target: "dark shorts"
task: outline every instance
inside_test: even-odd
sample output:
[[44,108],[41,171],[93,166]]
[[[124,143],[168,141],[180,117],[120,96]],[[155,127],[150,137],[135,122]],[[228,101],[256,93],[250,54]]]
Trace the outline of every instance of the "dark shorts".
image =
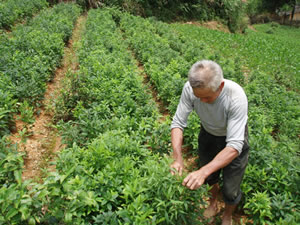
[[[222,190],[225,203],[232,205],[238,204],[242,197],[242,193],[240,187],[243,177],[248,161],[249,150],[248,137],[248,128],[246,124],[245,135],[245,139],[243,148],[241,154],[225,167],[222,169],[212,174],[206,179],[205,183],[211,185],[215,184],[219,182],[220,175],[221,171],[223,180],[222,185]],[[199,168],[200,168],[210,162],[219,152],[225,148],[226,144],[226,136],[216,136],[209,134],[202,126],[198,139]]]

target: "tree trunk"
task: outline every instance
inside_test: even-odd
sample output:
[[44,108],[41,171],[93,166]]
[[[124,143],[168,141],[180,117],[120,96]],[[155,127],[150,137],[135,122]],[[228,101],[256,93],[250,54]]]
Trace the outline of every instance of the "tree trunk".
[[293,19],[294,17],[296,6],[296,1],[293,6],[293,9],[291,14],[290,23],[292,24]]
[[283,24],[285,24],[285,21],[287,16],[286,11],[283,16]]

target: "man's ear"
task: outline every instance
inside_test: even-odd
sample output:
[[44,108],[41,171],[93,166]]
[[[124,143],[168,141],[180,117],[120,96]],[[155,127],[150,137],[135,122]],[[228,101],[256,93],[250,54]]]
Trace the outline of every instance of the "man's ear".
[[219,87],[219,89],[221,92],[224,86],[224,81],[222,81]]

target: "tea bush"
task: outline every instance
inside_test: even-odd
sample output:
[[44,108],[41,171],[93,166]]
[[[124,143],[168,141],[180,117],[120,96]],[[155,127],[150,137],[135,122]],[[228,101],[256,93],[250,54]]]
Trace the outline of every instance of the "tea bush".
[[27,17],[31,17],[40,10],[44,8],[48,7],[48,2],[45,0],[8,0],[4,1],[0,1],[0,29],[4,28],[6,29],[10,29],[14,24],[15,23]]
[[[73,4],[61,4],[49,9],[43,11],[38,15],[27,25],[20,25],[12,32],[10,38],[5,35],[1,35],[0,49],[1,54],[0,67],[0,97],[1,101],[0,106],[0,181],[1,185],[0,190],[0,224],[33,224],[40,223],[43,216],[42,210],[47,192],[41,184],[36,184],[29,180],[22,182],[23,159],[24,155],[17,151],[17,146],[10,143],[5,135],[9,134],[9,130],[12,126],[13,115],[18,109],[21,113],[22,120],[29,123],[33,123],[33,113],[32,106],[27,103],[37,103],[44,93],[46,82],[57,65],[62,56],[64,43],[70,35],[72,30],[74,21],[80,12],[79,8]],[[57,22],[61,19],[64,24]],[[20,105],[19,109],[16,105]]]
[[[88,16],[85,33],[81,42],[81,49],[79,55],[80,70],[74,75],[68,78],[75,80],[70,82],[68,88],[62,92],[62,97],[59,101],[60,107],[67,110],[71,107],[69,120],[61,120],[58,126],[69,148],[64,150],[60,155],[56,165],[57,171],[45,179],[45,187],[49,192],[48,211],[44,218],[51,218],[57,222],[71,223],[114,224],[197,224],[199,214],[198,210],[203,201],[193,201],[207,191],[205,187],[195,191],[190,191],[181,185],[182,179],[172,176],[169,170],[170,161],[165,157],[153,153],[162,146],[148,137],[167,129],[157,125],[158,113],[150,94],[144,88],[136,63],[128,49],[128,45],[122,40],[122,36],[109,11],[103,10],[90,10]],[[69,105],[69,100],[75,104]],[[148,150],[151,145],[152,151]]]
[[[284,221],[288,216],[290,221],[297,221],[299,210],[287,209],[283,216],[277,205],[270,203],[278,201],[277,193],[286,193],[285,201],[289,201],[293,205],[299,204],[299,198],[295,196],[291,197],[289,193],[298,193],[297,188],[299,181],[297,174],[299,170],[299,160],[296,156],[298,151],[299,141],[298,137],[299,129],[299,94],[287,88],[295,87],[298,78],[297,65],[294,56],[299,54],[290,47],[290,42],[284,43],[278,39],[266,38],[264,36],[254,37],[229,34],[188,25],[169,25],[153,20],[121,14],[120,26],[125,36],[129,41],[138,58],[143,62],[146,71],[157,90],[160,97],[171,109],[171,116],[175,111],[183,84],[189,68],[195,61],[205,58],[214,60],[222,66],[225,78],[233,80],[241,84],[244,88],[247,94],[249,102],[249,121],[251,154],[243,185],[245,196],[243,201],[248,211],[255,219],[255,223],[265,223],[265,221]],[[185,140],[195,148],[197,144],[197,131],[200,123],[191,117],[192,122],[186,130]],[[262,195],[265,190],[269,200],[265,204],[270,204],[269,211],[264,211],[263,201],[255,211],[251,202],[256,202],[255,198]],[[282,48],[293,53],[289,56],[292,60],[288,63],[271,52],[278,51],[281,55]],[[278,80],[278,69],[273,70],[275,61],[282,69],[279,73],[287,72],[291,75]],[[271,51],[265,50],[260,52],[261,46],[273,46]],[[249,67],[245,78],[245,65]],[[276,155],[277,161],[269,155]],[[259,42],[260,46],[255,44]]]
[[39,105],[40,100],[42,100],[45,90],[47,81],[51,80],[54,70],[58,66],[63,55],[63,51],[65,43],[71,35],[74,23],[81,10],[74,4],[59,4],[52,8],[44,10],[26,25],[19,25],[11,34],[10,38],[6,34],[1,35],[0,50],[1,55],[0,64],[0,91],[2,100],[0,109],[1,113],[0,124],[0,134],[4,134],[8,132],[13,114],[16,110],[13,103],[27,101],[32,105]]

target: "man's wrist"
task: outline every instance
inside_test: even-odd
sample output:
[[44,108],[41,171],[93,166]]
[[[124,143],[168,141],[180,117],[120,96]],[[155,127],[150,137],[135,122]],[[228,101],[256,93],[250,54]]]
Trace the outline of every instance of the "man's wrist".
[[173,157],[175,162],[182,163],[183,163],[183,159],[182,156],[177,156],[175,157],[176,156]]
[[202,174],[205,179],[211,174],[209,168],[208,168],[205,166],[199,169],[200,174],[201,172]]

